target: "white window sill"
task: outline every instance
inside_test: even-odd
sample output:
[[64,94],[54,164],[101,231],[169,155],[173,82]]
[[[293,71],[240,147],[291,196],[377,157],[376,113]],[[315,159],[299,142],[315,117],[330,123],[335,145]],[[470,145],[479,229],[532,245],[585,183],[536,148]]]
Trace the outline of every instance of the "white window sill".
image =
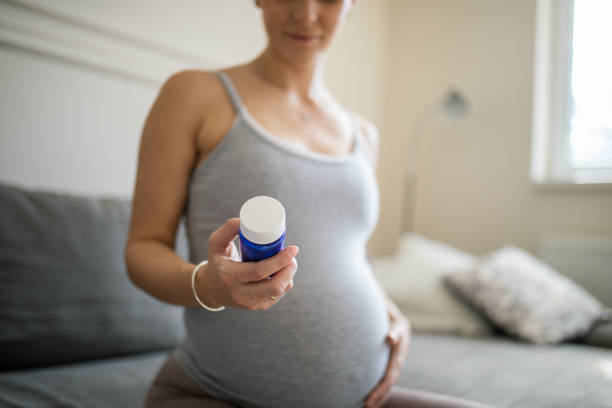
[[612,182],[586,182],[564,181],[553,181],[535,182],[533,180],[531,185],[533,189],[543,191],[597,191],[612,190]]

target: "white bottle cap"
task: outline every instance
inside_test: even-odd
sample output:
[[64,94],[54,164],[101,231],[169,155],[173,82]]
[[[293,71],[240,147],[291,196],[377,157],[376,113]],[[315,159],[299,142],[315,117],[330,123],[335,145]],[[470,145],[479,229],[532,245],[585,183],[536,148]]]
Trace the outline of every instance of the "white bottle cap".
[[245,202],[240,209],[240,229],[245,238],[254,243],[259,244],[268,244],[273,242],[280,238],[285,230],[285,211],[281,203],[277,200],[268,196],[255,196]]

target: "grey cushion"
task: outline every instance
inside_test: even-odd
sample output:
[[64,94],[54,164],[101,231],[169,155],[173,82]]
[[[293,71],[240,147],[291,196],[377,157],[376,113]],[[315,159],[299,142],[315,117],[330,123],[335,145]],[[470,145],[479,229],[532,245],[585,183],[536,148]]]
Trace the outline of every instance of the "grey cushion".
[[513,408],[610,408],[612,399],[611,373],[612,369],[612,350],[569,343],[550,345],[537,345],[513,340],[509,337],[465,338],[445,335],[415,334],[412,339],[408,355],[397,383],[402,386],[446,394],[490,404],[496,407]]
[[603,306],[585,290],[527,252],[511,245],[507,245],[483,258],[471,269],[447,275],[443,278],[449,287],[475,307],[483,311],[490,320],[508,332],[526,341],[543,344],[575,339],[585,334],[603,313]]
[[147,392],[156,374],[168,355],[166,351],[155,352],[56,366],[6,372],[0,374],[0,407],[31,408],[101,408],[143,407]]
[[[160,302],[133,285],[126,273],[124,254],[131,207],[129,201],[116,198],[95,198],[41,191],[30,191],[14,185],[0,184],[0,309],[0,369],[22,368],[172,348],[183,335],[182,308]],[[179,230],[178,253],[187,259],[183,227]]]

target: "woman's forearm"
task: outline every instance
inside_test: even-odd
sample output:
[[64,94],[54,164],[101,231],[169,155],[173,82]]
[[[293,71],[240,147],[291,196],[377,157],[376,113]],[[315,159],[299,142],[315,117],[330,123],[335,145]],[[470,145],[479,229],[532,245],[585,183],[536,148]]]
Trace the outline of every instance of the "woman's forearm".
[[[197,306],[198,304],[194,297],[191,285],[191,274],[196,266],[181,258],[176,252],[163,243],[158,241],[150,240],[131,243],[126,246],[125,253],[125,259],[128,275],[134,284],[154,297],[164,302],[182,306]],[[198,272],[196,284],[198,294],[201,299],[206,300],[205,288],[200,282],[208,265],[204,265]]]

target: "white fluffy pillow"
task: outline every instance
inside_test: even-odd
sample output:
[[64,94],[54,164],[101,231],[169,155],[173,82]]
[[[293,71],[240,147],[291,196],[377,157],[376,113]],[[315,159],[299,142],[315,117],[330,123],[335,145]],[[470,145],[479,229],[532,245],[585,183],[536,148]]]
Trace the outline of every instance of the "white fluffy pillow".
[[540,344],[555,343],[574,338],[586,333],[602,313],[603,308],[599,301],[578,285],[522,249],[508,245],[483,258],[471,269],[446,276],[444,281],[463,298],[477,308],[481,309],[492,321],[508,332],[524,340]]
[[397,255],[372,259],[372,265],[375,273],[381,284],[406,317],[410,320],[412,327],[415,331],[454,334],[469,336],[488,335],[491,331],[489,323],[471,308],[448,291],[441,279],[447,273],[472,267],[476,261],[476,257],[440,242],[431,240],[414,233],[406,233],[401,237]]

